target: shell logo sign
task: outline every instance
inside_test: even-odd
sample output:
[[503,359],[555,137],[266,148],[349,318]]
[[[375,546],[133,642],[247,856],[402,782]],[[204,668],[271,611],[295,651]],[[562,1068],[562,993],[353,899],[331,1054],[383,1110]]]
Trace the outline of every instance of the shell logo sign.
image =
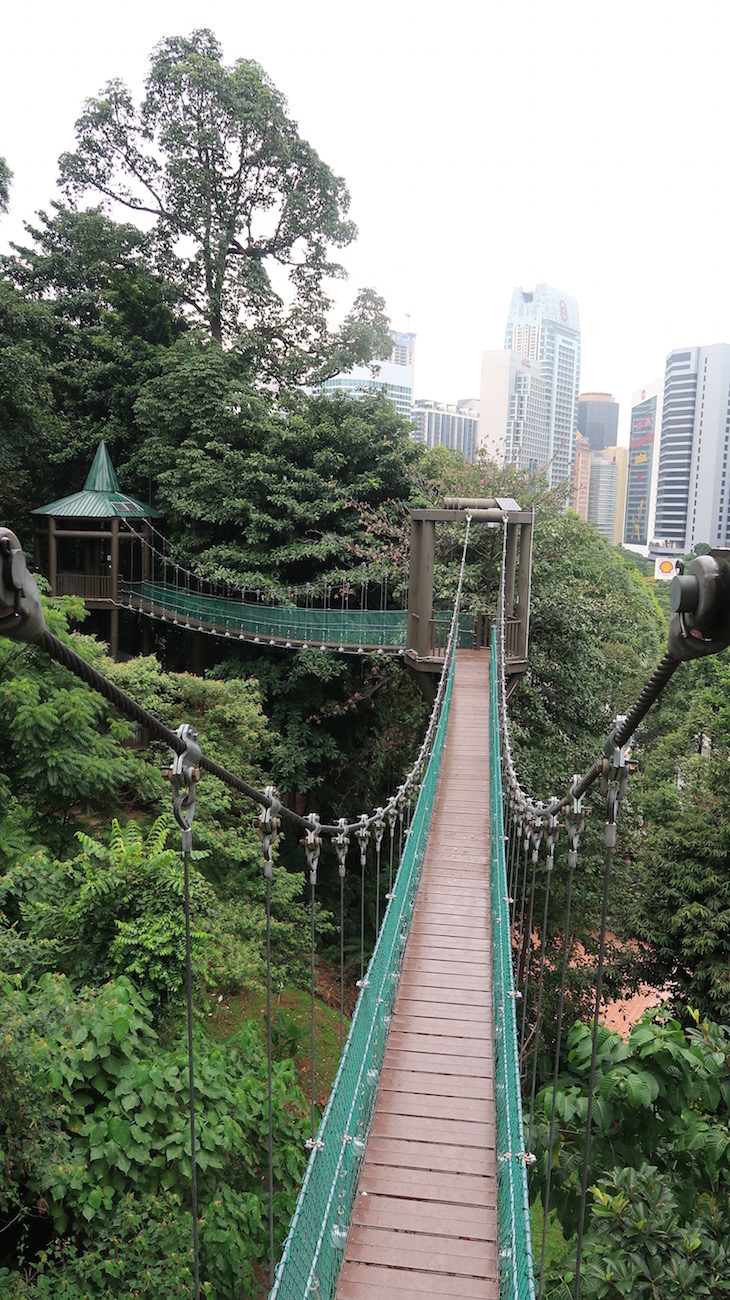
[[655,560],[655,580],[669,580],[676,574],[676,561],[666,558]]

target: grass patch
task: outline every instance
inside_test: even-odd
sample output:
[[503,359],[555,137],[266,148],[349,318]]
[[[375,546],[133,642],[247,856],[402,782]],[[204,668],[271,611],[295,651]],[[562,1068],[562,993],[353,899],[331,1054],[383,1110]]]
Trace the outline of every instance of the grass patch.
[[[573,1248],[574,1238],[566,1240],[554,1211],[551,1211],[548,1221],[546,1237],[544,1269],[546,1276],[553,1269],[562,1264],[569,1256]],[[542,1199],[538,1196],[531,1206],[530,1212],[533,1255],[537,1271],[539,1271],[544,1217]]]
[[[272,996],[272,1046],[274,1059],[292,1059],[296,1065],[299,1082],[305,1095],[309,1098],[311,1086],[311,1001],[309,992],[292,988]],[[326,1105],[340,1060],[340,1011],[315,998],[315,1101],[322,1111]],[[264,991],[248,991],[238,996],[213,1002],[209,1022],[210,1035],[222,1042],[228,1040],[248,1021],[253,1021],[265,1032],[266,997]],[[343,1031],[346,1038],[350,1021],[345,1015]]]

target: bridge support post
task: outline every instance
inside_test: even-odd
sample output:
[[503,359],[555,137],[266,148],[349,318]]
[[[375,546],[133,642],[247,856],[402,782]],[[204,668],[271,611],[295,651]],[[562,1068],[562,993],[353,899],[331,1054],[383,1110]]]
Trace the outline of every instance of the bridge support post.
[[519,568],[517,578],[518,645],[515,652],[519,658],[526,661],[528,653],[531,577],[532,543],[534,520],[534,510],[530,522],[522,522],[519,526],[520,533],[519,542]]
[[416,518],[412,516],[410,536],[410,563],[408,601],[407,646],[420,658],[428,657],[432,652],[433,600],[433,583],[435,552],[435,520]]
[[[111,559],[111,597],[114,602],[118,601],[119,589],[119,541],[120,523],[118,517],[113,517],[111,523],[111,541],[110,545]],[[119,610],[115,603],[112,608],[110,616],[110,657],[116,661],[119,656]]]

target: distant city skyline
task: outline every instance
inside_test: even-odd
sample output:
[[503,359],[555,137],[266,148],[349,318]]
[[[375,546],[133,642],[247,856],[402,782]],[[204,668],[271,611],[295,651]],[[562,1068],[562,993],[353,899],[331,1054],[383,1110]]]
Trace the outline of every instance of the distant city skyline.
[[[685,347],[730,342],[730,261],[726,254],[726,179],[721,165],[726,117],[726,56],[730,35],[730,6],[711,0],[696,0],[690,14],[682,0],[617,0],[610,10],[571,0],[557,7],[524,0],[517,15],[512,7],[458,2],[442,12],[372,0],[366,20],[332,0],[281,0],[277,7],[237,10],[220,1],[128,0],[123,20],[89,0],[68,0],[65,6],[48,6],[35,26],[22,6],[10,7],[2,22],[7,57],[0,89],[0,151],[14,173],[9,214],[0,218],[0,249],[25,238],[22,225],[54,200],[58,155],[74,145],[74,121],[107,80],[119,76],[139,98],[151,49],[159,39],[210,25],[223,44],[226,61],[257,59],[286,98],[304,136],[348,185],[360,238],[341,257],[350,281],[331,285],[336,315],[342,316],[360,285],[383,294],[394,329],[417,334],[415,397],[449,404],[478,395],[482,351],[502,347],[505,317],[514,285],[557,284],[581,304],[581,389],[614,393],[620,408],[619,441],[628,444],[632,393],[663,374],[667,354]],[[568,134],[540,133],[547,97]],[[689,160],[696,183],[670,187],[669,179]]]

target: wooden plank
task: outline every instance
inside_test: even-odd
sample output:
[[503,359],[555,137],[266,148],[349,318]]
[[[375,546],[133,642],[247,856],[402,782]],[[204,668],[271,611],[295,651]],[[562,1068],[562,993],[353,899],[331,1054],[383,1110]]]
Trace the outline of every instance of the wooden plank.
[[[447,961],[441,951],[437,959],[414,951],[409,955],[407,950],[402,966],[403,974],[417,975],[421,973],[440,977],[451,982],[452,978],[458,978],[476,981],[471,987],[482,988],[488,975],[486,962],[463,961],[455,957]],[[460,984],[459,987],[469,987],[469,984]]]
[[393,1269],[355,1262],[346,1262],[342,1269],[337,1294],[338,1300],[375,1300],[391,1296],[396,1300],[423,1300],[423,1296],[437,1297],[441,1300],[498,1300],[498,1291],[496,1282],[492,1291],[486,1289],[491,1284],[483,1279],[456,1278],[445,1275],[422,1273],[416,1270]]
[[469,1058],[479,1058],[491,1063],[493,1053],[491,1042],[485,1039],[467,1039],[458,1035],[453,1036],[422,1033],[410,1030],[401,1030],[394,1026],[388,1036],[394,1049],[408,1052],[427,1053],[458,1057],[462,1059]]
[[397,1091],[405,1097],[410,1096],[417,1100],[419,1097],[431,1095],[472,1100],[494,1100],[494,1081],[491,1074],[479,1077],[472,1074],[465,1075],[459,1070],[450,1072],[438,1070],[428,1071],[395,1067],[386,1060],[381,1075],[380,1089],[388,1091]]
[[354,1225],[388,1228],[398,1231],[424,1232],[458,1239],[493,1241],[497,1226],[496,1211],[480,1207],[462,1206],[457,1217],[453,1215],[453,1206],[437,1201],[414,1201],[391,1196],[367,1196],[357,1195],[351,1219]]
[[401,1004],[416,1015],[416,1008],[425,1003],[435,1009],[435,1014],[442,1014],[443,1007],[448,1006],[458,1007],[460,1016],[463,1008],[476,1013],[482,1009],[492,1005],[492,994],[490,990],[482,989],[475,989],[464,990],[457,987],[444,986],[437,982],[426,982],[422,979],[416,980],[410,977],[401,980],[399,987],[399,997]]
[[353,1226],[348,1243],[348,1260],[368,1263],[376,1258],[379,1266],[445,1274],[455,1278],[462,1274],[471,1277],[494,1278],[496,1263],[491,1245],[482,1241],[450,1239],[424,1233],[411,1233]]
[[[395,1070],[404,1070],[445,1075],[449,1074],[464,1076],[466,1072],[463,1058],[442,1053],[438,1054],[430,1051],[402,1050],[394,1047],[387,1050],[384,1065]],[[486,1057],[469,1059],[469,1077],[493,1080],[493,1062]]]
[[389,1113],[379,1106],[371,1130],[371,1137],[385,1138],[389,1137],[421,1142],[432,1142],[470,1148],[494,1149],[494,1127],[484,1118],[485,1108],[479,1114],[475,1108],[473,1116],[465,1120],[454,1118],[447,1114],[420,1116],[407,1112]]
[[372,1167],[396,1168],[403,1172],[407,1170],[419,1170],[457,1174],[470,1174],[488,1178],[494,1171],[494,1153],[479,1147],[471,1148],[435,1142],[413,1141],[395,1138],[381,1138],[371,1133],[368,1143],[368,1159]]
[[493,1098],[456,1097],[447,1095],[429,1093],[409,1094],[402,1096],[396,1091],[385,1088],[378,1097],[378,1114],[381,1119],[389,1116],[418,1117],[433,1119],[448,1119],[478,1123],[483,1122],[483,1114],[479,1109],[479,1103]]
[[405,1197],[418,1201],[430,1201],[435,1199],[454,1206],[470,1205],[495,1209],[496,1205],[496,1181],[494,1177],[406,1168],[402,1170],[372,1164],[366,1159],[359,1182],[359,1190],[370,1195],[384,1194]]

